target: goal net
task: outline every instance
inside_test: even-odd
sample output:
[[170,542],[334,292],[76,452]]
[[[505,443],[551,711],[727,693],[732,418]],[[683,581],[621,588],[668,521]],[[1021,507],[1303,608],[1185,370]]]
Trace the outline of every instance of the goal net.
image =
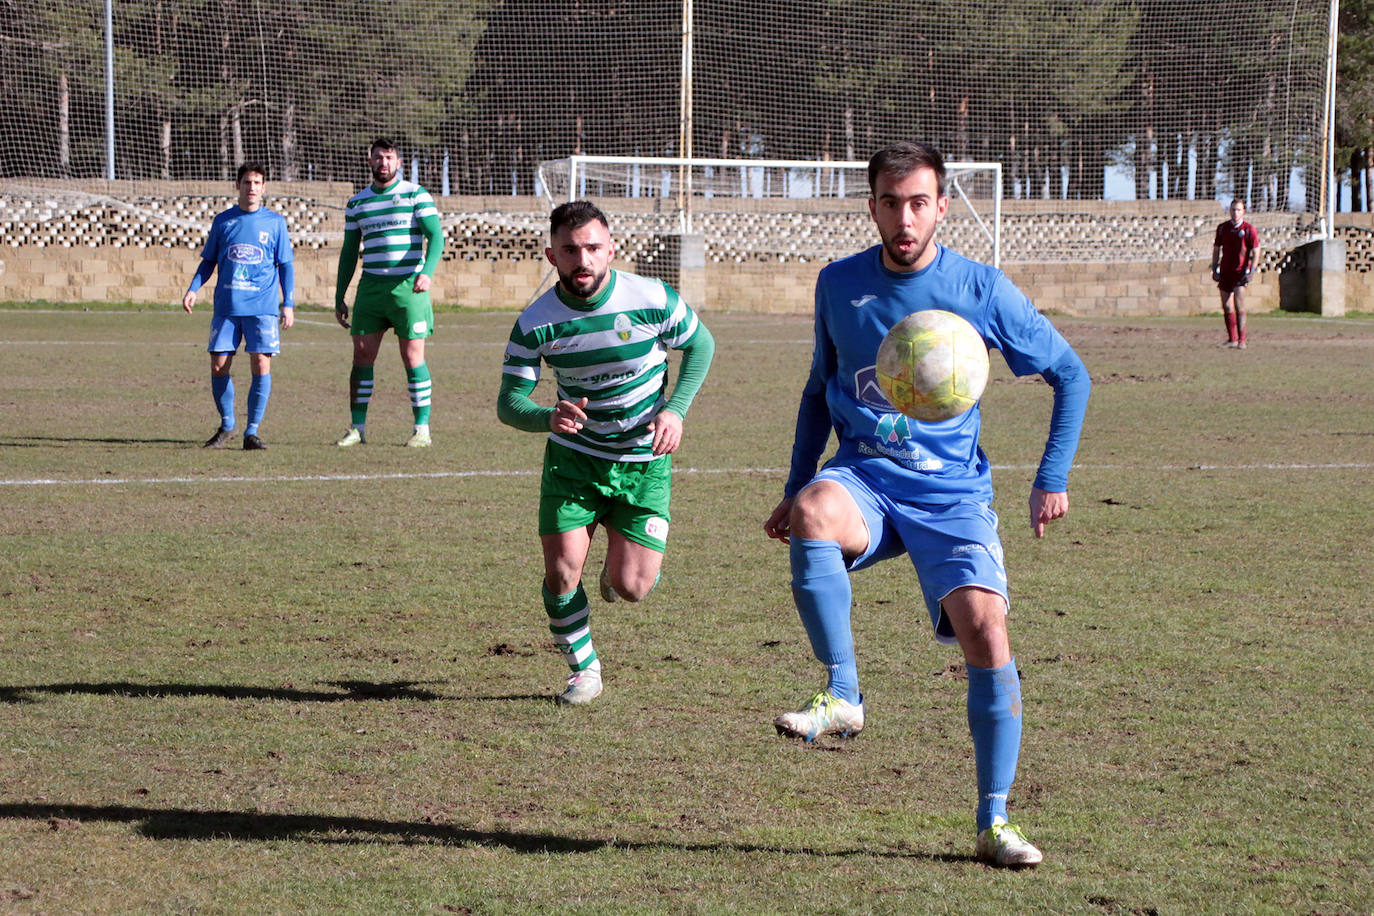
[[[245,160],[265,164],[274,200],[290,199],[293,233],[320,245],[333,243],[342,185],[364,185],[369,141],[385,135],[400,144],[408,176],[436,194],[526,223],[538,195],[566,196],[543,163],[577,157],[622,157],[638,163],[587,162],[576,178],[592,196],[614,197],[636,218],[711,235],[714,208],[790,215],[764,233],[737,232],[740,258],[764,256],[775,233],[808,259],[853,247],[844,220],[863,227],[863,179],[853,164],[896,138],[931,142],[951,161],[1002,163],[991,189],[977,172],[959,180],[943,239],[982,261],[1106,257],[1094,240],[1120,239],[1125,256],[1192,256],[1200,217],[1168,224],[1164,246],[1142,247],[1133,229],[1104,224],[1104,201],[1198,202],[1209,215],[1231,196],[1245,197],[1255,218],[1307,225],[1313,220],[1330,183],[1324,172],[1323,94],[1330,0],[1072,0],[1016,3],[946,0],[916,6],[863,0],[392,0],[380,18],[371,0],[166,0],[106,4],[104,0],[51,0],[0,5],[0,238],[9,244],[193,244],[215,211],[233,202],[232,176]],[[1015,224],[1006,232],[994,209],[999,195],[1022,212],[1074,223],[1055,250]]]
[[[644,157],[575,156],[542,162],[536,170],[536,188],[551,206],[574,199],[594,199],[614,222],[617,238],[628,237],[633,247],[642,240],[682,233],[701,234],[709,260],[828,261],[873,245],[875,237],[868,209],[867,161],[826,161]],[[972,258],[996,265],[1000,261],[1002,180],[1000,163],[947,162],[950,207],[938,240]]]

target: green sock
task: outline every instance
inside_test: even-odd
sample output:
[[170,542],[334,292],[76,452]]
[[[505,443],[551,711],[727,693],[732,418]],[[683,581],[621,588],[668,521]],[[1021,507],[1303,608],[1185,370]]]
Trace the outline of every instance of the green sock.
[[360,427],[365,425],[368,408],[373,389],[373,381],[374,367],[353,365],[349,378],[350,400],[350,408],[352,425]]
[[589,607],[585,591],[580,584],[575,591],[564,595],[552,595],[545,586],[541,588],[545,610],[549,620],[549,628],[555,642],[571,670],[575,672],[585,670],[598,660],[591,639],[589,625]]
[[430,411],[432,387],[431,376],[426,363],[422,363],[418,366],[407,369],[407,378],[415,425],[420,426],[428,425]]

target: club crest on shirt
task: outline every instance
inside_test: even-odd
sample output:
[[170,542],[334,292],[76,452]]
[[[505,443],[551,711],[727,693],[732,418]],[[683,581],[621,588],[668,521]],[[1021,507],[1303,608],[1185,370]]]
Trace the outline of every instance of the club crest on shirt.
[[270,244],[271,240],[271,235],[269,231],[261,230],[258,234],[259,242],[261,245],[266,246]]
[[631,321],[625,313],[619,313],[615,318],[613,324],[614,330],[618,338],[623,342],[629,341],[631,334]]
[[883,394],[877,379],[876,366],[870,365],[855,372],[854,378],[856,399],[865,406],[876,411],[891,412],[896,410]]

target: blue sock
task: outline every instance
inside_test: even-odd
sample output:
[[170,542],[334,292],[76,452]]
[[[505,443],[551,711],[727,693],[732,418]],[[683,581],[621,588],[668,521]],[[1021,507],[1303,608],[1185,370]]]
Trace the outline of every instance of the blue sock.
[[235,394],[232,376],[228,375],[220,377],[212,376],[212,394],[221,418],[221,429],[230,430],[234,429],[236,422],[234,407]]
[[253,375],[247,399],[248,422],[245,428],[245,435],[256,435],[264,414],[269,399],[271,388],[271,372],[260,375]]
[[969,687],[967,709],[969,726],[974,746],[979,800],[976,814],[977,830],[981,831],[992,825],[995,818],[1007,819],[1007,797],[1015,776],[1022,734],[1022,703],[1019,676],[1014,659],[1000,668],[983,668],[967,665]]
[[838,542],[793,536],[790,540],[793,597],[816,658],[829,668],[829,691],[836,697],[856,704],[860,702],[857,668],[850,622],[852,594],[848,571]]

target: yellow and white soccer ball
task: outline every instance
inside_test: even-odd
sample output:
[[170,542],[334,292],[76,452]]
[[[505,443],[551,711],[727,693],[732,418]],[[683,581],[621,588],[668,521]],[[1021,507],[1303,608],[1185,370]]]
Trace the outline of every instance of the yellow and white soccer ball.
[[876,372],[880,388],[891,405],[906,416],[925,422],[948,420],[965,412],[977,402],[986,385],[989,372],[988,350],[982,338],[968,321],[949,311],[931,309],[912,313],[891,328],[880,345],[876,359]]

